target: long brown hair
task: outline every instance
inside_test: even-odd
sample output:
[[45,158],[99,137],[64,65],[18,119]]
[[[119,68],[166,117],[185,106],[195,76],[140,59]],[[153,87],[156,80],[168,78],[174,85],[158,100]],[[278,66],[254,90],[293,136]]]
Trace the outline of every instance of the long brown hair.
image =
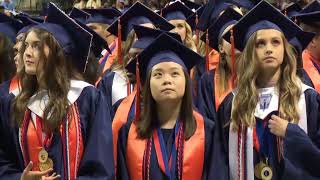
[[5,81],[9,80],[10,79],[15,75],[16,71],[14,60],[14,54],[13,47],[14,45],[10,39],[1,33],[0,34],[0,84]]
[[[228,82],[231,77],[231,70],[228,64],[226,57],[226,53],[224,52],[219,52],[220,54],[219,61],[218,65],[217,72],[219,75],[218,84],[219,84],[218,88],[219,86],[218,92],[220,95],[224,93],[228,88]],[[222,37],[221,39],[220,37],[219,42],[219,46],[222,46],[224,42]]]
[[[243,52],[240,56],[237,62],[237,91],[232,104],[231,120],[233,123],[233,129],[237,129],[238,125],[252,126],[255,125],[255,121],[254,112],[259,99],[258,95],[257,86],[258,68],[257,57],[255,49],[257,35],[256,31],[249,39]],[[296,58],[293,51],[293,47],[287,41],[282,33],[283,44],[285,49],[283,62],[281,65],[281,73],[279,81],[277,85],[280,93],[280,106],[279,111],[283,118],[295,123],[298,123],[299,119],[298,108],[298,104],[299,98],[301,94],[301,83],[300,79],[296,76]]]
[[[72,75],[76,74],[72,69],[71,60],[67,60],[63,50],[58,43],[51,33],[40,29],[33,28],[26,34],[26,38],[30,32],[34,32],[40,40],[41,45],[40,46],[41,51],[40,54],[40,61],[43,61],[43,66],[41,72],[38,78],[34,75],[30,75],[25,72],[25,66],[18,74],[19,79],[20,77],[21,83],[21,91],[19,95],[13,100],[12,105],[12,109],[13,119],[20,127],[24,118],[24,114],[27,108],[27,104],[30,98],[39,91],[39,86],[38,81],[44,83],[46,86],[47,93],[49,97],[48,103],[44,110],[44,114],[43,119],[44,124],[47,129],[52,131],[57,130],[63,118],[66,114],[68,110],[68,102],[67,95],[70,88],[70,78],[76,78]],[[49,48],[48,58],[46,58],[44,51],[44,47],[46,44]],[[23,56],[26,47],[23,43],[21,50],[21,59]],[[37,71],[40,69],[38,67]]]
[[[156,103],[151,93],[150,83],[151,75],[151,71],[147,74],[146,82],[144,83],[143,94],[143,108],[142,113],[138,122],[137,123],[137,133],[139,138],[143,139],[150,138],[152,135],[153,130],[157,129],[160,125],[157,119],[157,112]],[[192,93],[190,79],[189,75],[184,70],[185,80],[186,80],[185,93],[182,99],[181,107],[179,116],[182,121],[183,119],[184,127],[184,133],[185,139],[189,139],[194,133],[196,129],[196,122],[193,116],[193,112]]]

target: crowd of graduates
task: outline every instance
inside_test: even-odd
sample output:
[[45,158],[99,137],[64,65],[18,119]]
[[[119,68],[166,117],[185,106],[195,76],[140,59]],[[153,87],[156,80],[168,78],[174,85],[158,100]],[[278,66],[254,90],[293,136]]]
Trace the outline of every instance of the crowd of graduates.
[[153,10],[142,3],[137,2],[121,11],[115,8],[79,9],[75,7],[69,12],[65,12],[54,3],[49,2],[45,16],[34,16],[21,12],[0,14],[0,180],[21,180],[130,179],[134,180],[145,179],[181,179],[185,180],[204,179],[261,180],[320,179],[320,0],[313,0],[302,7],[300,2],[292,3],[280,10],[265,0],[210,0],[204,5],[185,0],[176,0],[168,3],[161,9]]

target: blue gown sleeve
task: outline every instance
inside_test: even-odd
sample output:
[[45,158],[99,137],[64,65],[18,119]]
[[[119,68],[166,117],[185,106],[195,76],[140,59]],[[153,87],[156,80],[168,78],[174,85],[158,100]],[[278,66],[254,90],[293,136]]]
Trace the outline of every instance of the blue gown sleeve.
[[320,165],[320,95],[313,90],[308,90],[305,92],[306,100],[307,111],[308,129],[308,135],[296,124],[289,123],[286,132],[284,140],[284,166],[285,164],[284,177],[287,178],[292,178],[296,179],[303,178],[312,179],[316,177],[320,179],[319,163]]
[[4,82],[1,84],[0,85],[0,97],[3,96],[5,96],[9,94],[9,89],[11,81],[12,80],[7,80],[9,81]]
[[213,139],[214,133],[214,124],[211,119],[204,118],[205,132],[205,158],[203,170],[203,175],[202,179],[207,179],[209,180],[213,178],[211,177],[210,176],[210,168],[215,162],[213,161],[212,154],[214,143]]
[[233,96],[231,92],[223,101],[220,106],[217,113],[217,119],[215,123],[214,133],[213,144],[214,142],[212,153],[211,161],[213,162],[210,168],[209,178],[207,179],[229,179],[229,154],[228,147],[229,137],[228,139],[230,124],[229,126],[230,121]]
[[207,73],[204,73],[200,80],[199,84],[198,93],[198,108],[201,114],[206,117],[212,120],[213,121],[215,121],[216,117],[215,103],[214,92],[214,70],[212,70]]
[[24,168],[23,165],[23,161],[16,153],[20,150],[19,146],[16,141],[17,140],[17,136],[15,134],[16,129],[8,125],[12,122],[10,122],[9,114],[10,110],[11,100],[13,98],[13,94],[9,96],[3,97],[0,100],[0,107],[1,111],[0,118],[0,135],[1,139],[0,148],[0,179],[6,180],[10,179],[11,180],[20,180],[20,178]]
[[85,118],[85,123],[88,123],[85,125],[84,150],[83,157],[80,163],[78,174],[79,177],[77,179],[81,180],[88,179],[97,179],[110,180],[115,178],[114,165],[113,152],[112,131],[111,127],[110,106],[106,103],[105,98],[101,92],[97,90],[93,87],[88,87],[83,90],[83,98],[79,97],[79,105],[80,118]]

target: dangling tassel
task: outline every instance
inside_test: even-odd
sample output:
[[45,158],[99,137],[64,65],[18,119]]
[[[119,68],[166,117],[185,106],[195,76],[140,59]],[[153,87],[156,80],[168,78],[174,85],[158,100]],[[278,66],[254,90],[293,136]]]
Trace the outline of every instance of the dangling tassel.
[[162,16],[162,8],[160,11],[160,16]]
[[117,46],[118,50],[117,48],[118,55],[117,53],[118,59],[119,66],[120,65],[122,65],[123,61],[122,63],[122,59],[121,50],[122,52],[121,48],[122,50],[121,43],[122,45],[122,40],[121,25],[121,21],[119,17],[118,24],[118,48]]
[[284,14],[286,17],[287,15],[287,9],[285,9]]
[[128,97],[131,93],[131,84],[129,80],[128,79],[127,86],[127,95]]
[[206,50],[206,63],[205,61],[206,65],[206,72],[210,71],[209,70],[209,39],[208,28],[206,31],[206,48],[205,46]]
[[139,62],[137,57],[136,68],[136,85],[137,91],[136,95],[135,108],[135,121],[137,122],[139,120],[140,114],[140,89],[141,81],[140,77]]
[[234,89],[236,77],[235,66],[235,49],[234,34],[234,30],[232,29],[230,30],[231,36],[230,35],[231,49],[231,54],[232,70],[231,68],[232,76],[232,86]]
[[196,14],[196,20],[195,21],[196,25],[195,29],[196,27],[196,47],[198,47],[199,43],[199,34],[200,32],[198,28],[197,29],[199,21],[198,16],[198,14]]

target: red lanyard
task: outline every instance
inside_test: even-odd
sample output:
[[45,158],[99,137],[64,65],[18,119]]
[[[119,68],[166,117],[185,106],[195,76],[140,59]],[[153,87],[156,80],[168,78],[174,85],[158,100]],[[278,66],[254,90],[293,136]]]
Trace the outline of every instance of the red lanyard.
[[47,149],[51,145],[52,141],[53,134],[51,133],[47,133],[45,138],[43,142],[42,133],[43,126],[41,118],[37,115],[36,116],[36,130],[39,143],[43,148]]

